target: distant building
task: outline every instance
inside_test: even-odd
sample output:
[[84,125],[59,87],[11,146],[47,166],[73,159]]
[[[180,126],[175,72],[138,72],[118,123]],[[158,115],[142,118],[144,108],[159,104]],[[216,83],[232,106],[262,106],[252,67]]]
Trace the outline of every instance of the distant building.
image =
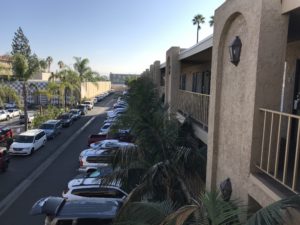
[[116,74],[110,73],[109,78],[110,76],[110,80],[112,84],[125,84],[125,81],[128,79],[130,79],[139,77],[139,75],[135,74]]
[[7,78],[11,76],[12,76],[13,72],[12,74],[12,57],[8,55],[4,55],[0,56],[0,77]]

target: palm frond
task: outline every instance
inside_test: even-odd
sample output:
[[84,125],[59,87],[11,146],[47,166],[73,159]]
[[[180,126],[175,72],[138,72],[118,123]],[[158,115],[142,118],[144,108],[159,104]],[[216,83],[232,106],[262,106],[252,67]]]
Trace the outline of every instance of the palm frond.
[[287,213],[289,208],[299,209],[300,207],[300,195],[295,195],[281,200],[280,200],[268,206],[261,209],[254,214],[250,217],[246,224],[249,225],[279,225],[283,224],[289,220],[289,217]]

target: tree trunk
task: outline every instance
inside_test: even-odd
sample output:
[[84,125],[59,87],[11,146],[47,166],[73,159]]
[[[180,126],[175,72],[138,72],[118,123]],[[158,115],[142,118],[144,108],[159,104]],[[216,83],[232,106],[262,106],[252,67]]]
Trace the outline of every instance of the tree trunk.
[[25,131],[29,130],[28,129],[28,114],[27,107],[28,109],[27,100],[27,94],[26,81],[23,81],[23,95],[24,107],[24,111],[25,127]]
[[197,31],[197,44],[198,42],[198,38],[199,30],[199,26],[198,24]]
[[66,113],[67,105],[67,90],[65,87],[64,92],[64,105],[65,111]]

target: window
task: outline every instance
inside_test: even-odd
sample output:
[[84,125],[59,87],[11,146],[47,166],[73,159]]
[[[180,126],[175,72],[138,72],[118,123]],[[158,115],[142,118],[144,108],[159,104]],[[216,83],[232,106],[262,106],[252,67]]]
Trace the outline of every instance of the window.
[[91,197],[108,198],[121,198],[126,197],[126,195],[120,191],[115,189],[109,188],[102,188],[97,187],[95,188],[86,188],[74,190],[72,192],[73,195],[76,195],[84,197]]
[[206,94],[210,94],[210,88],[211,72],[209,71],[205,71],[203,74],[203,84],[202,93]]
[[181,76],[180,74],[180,80],[179,89],[184,90],[186,89],[186,74],[182,74]]
[[210,83],[211,75],[210,71],[207,71],[200,73],[201,72],[193,73],[193,78],[192,91],[204,94],[210,94]]

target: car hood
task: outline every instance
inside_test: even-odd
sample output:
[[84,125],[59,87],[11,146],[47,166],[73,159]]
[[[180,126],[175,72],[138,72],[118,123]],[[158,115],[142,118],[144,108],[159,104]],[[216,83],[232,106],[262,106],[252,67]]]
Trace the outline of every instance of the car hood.
[[26,143],[12,142],[14,143],[10,146],[13,148],[31,148],[32,147],[32,143]]

